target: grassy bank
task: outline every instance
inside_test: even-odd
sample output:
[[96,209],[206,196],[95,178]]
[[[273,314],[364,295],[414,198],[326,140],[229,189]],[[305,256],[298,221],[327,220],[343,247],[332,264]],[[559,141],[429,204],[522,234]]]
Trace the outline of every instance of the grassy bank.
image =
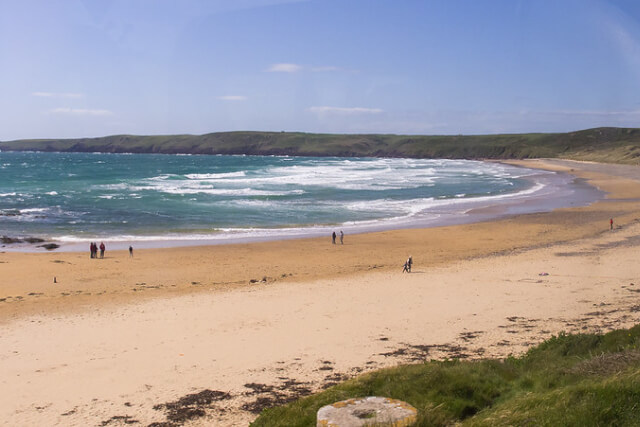
[[640,425],[640,324],[628,330],[620,330],[601,335],[561,335],[550,339],[531,350],[522,357],[499,360],[461,361],[435,361],[381,370],[358,377],[319,393],[283,406],[265,410],[251,426],[315,426],[316,411],[322,406],[349,398],[375,395],[390,397],[406,401],[419,410],[418,426],[468,425],[574,425]]
[[599,128],[574,132],[529,134],[421,136],[394,135],[318,134],[287,132],[226,132],[197,135],[142,136],[120,135],[97,138],[21,140],[0,142],[0,151],[49,151],[133,153],[159,153],[277,155],[317,156],[394,157],[468,159],[511,159],[559,157],[578,160],[587,160],[603,162],[637,164],[640,156],[640,129],[612,128]]

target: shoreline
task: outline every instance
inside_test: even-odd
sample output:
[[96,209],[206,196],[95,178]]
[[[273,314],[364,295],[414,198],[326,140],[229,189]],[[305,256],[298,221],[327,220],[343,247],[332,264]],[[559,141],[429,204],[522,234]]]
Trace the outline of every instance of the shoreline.
[[[165,412],[154,408],[204,390],[227,392],[229,397],[202,408],[206,415],[188,425],[248,425],[262,406],[313,392],[366,371],[428,359],[502,357],[518,354],[558,332],[603,332],[640,323],[638,301],[640,266],[635,259],[640,246],[640,168],[618,177],[616,167],[536,160],[523,162],[572,173],[607,192],[607,198],[589,206],[518,215],[486,222],[413,230],[397,230],[345,236],[345,245],[333,245],[325,238],[227,245],[140,250],[130,259],[125,251],[107,251],[105,260],[92,260],[83,253],[0,253],[0,360],[0,378],[4,391],[0,418],[12,424],[87,425],[127,419],[146,423],[167,421]],[[408,255],[414,256],[414,273],[401,274],[402,264]],[[609,231],[609,218],[614,218],[614,229]]]
[[[410,254],[416,262],[429,267],[565,242],[595,235],[607,231],[609,218],[615,216],[616,226],[633,223],[640,208],[640,188],[637,181],[580,169],[581,162],[533,160],[513,162],[511,164],[537,167],[571,173],[608,193],[606,198],[589,206],[558,209],[548,212],[513,215],[488,221],[421,229],[402,229],[351,235],[345,235],[345,245],[331,245],[329,237],[217,245],[168,248],[134,249],[134,257],[130,259],[127,250],[107,250],[105,259],[89,259],[87,252],[38,252],[0,251],[0,324],[24,315],[42,312],[61,312],[78,309],[86,304],[116,304],[199,292],[222,291],[263,284],[355,276],[372,270],[387,271],[399,270]],[[603,165],[615,171],[617,166]]]
[[[447,206],[444,210],[435,205],[411,216],[331,225],[238,230],[195,236],[148,236],[138,235],[103,238],[99,237],[59,239],[42,236],[29,236],[45,240],[36,244],[29,244],[25,242],[0,245],[0,251],[30,253],[57,252],[85,252],[89,243],[94,241],[105,242],[109,250],[126,250],[131,245],[136,249],[154,249],[254,243],[327,237],[334,231],[343,230],[350,236],[370,233],[412,229],[422,229],[498,220],[514,215],[547,212],[562,208],[587,206],[605,198],[605,193],[591,186],[583,179],[573,177],[565,171],[540,168],[530,168],[525,165],[507,161],[491,161],[488,163],[501,163],[534,171],[521,177],[531,182],[531,187],[522,191],[493,196],[480,196],[467,199],[443,199]],[[57,246],[51,250],[44,247],[43,242],[51,243]],[[554,172],[548,175],[541,171]]]

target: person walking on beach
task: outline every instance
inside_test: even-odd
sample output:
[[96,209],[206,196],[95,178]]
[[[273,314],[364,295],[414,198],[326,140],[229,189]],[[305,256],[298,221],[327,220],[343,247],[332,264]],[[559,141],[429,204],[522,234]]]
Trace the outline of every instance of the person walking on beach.
[[133,249],[131,245],[129,247],[129,253],[130,257],[133,257]]
[[610,230],[613,230],[613,220],[614,219],[610,218]]
[[336,235],[335,230],[332,234],[332,244],[336,244]]
[[404,264],[402,273],[406,272],[408,273],[410,272],[408,260],[404,263]]
[[343,244],[343,242],[344,234],[342,230],[340,230],[340,242],[342,246]]
[[100,247],[100,258],[103,259],[104,257],[104,253],[106,248],[103,242],[101,242]]
[[410,255],[407,261],[408,267],[408,272],[411,272],[413,260],[412,262],[412,256]]

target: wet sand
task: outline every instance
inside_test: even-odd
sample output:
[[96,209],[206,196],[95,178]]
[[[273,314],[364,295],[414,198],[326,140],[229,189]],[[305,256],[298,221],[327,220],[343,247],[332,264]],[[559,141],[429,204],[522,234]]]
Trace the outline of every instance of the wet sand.
[[[107,252],[105,260],[93,260],[85,253],[0,253],[0,394],[0,419],[8,425],[120,425],[136,419],[141,425],[195,415],[188,425],[246,425],[259,409],[317,390],[358,373],[403,362],[445,357],[492,357],[518,353],[560,331],[604,331],[637,323],[639,317],[640,267],[634,257],[640,243],[640,173],[634,168],[561,161],[526,161],[522,165],[567,171],[610,193],[607,199],[588,207],[561,209],[548,213],[520,215],[490,222],[416,230],[401,230],[346,236],[344,245],[332,245],[327,238],[217,246],[138,250],[131,259],[125,251]],[[414,258],[414,273],[401,274],[402,264],[409,254]],[[611,216],[616,228],[608,230]]]

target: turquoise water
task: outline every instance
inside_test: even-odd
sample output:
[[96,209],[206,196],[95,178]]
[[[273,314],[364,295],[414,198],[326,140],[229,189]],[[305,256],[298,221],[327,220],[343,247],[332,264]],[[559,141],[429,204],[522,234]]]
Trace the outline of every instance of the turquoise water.
[[22,153],[0,152],[0,235],[17,236],[39,236],[60,241],[205,239],[236,235],[257,237],[339,227],[354,230],[369,228],[391,228],[405,224],[431,220],[467,209],[468,202],[511,199],[538,191],[544,186],[529,177],[541,173],[499,164],[467,161],[403,159],[378,159],[240,156],[194,156],[139,154],[58,153]]

